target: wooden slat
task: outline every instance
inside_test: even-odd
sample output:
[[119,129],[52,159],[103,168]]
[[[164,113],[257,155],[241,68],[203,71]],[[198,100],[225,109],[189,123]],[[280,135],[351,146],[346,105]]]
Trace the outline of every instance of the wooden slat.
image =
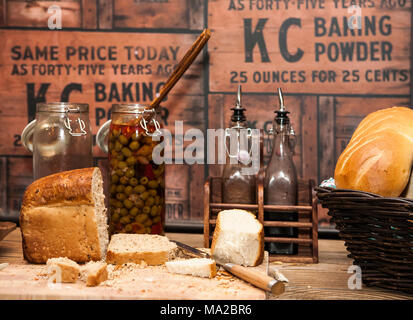
[[82,0],[81,4],[82,6],[82,28],[85,29],[97,29],[97,21],[98,17],[97,13],[97,1],[95,0]]
[[101,29],[112,29],[113,27],[113,0],[98,0],[98,28]]
[[319,97],[318,117],[319,125],[319,139],[318,143],[319,149],[319,180],[321,181],[329,178],[334,176],[335,160],[334,162],[335,156],[335,146],[334,142],[335,142],[334,136],[335,130],[334,124],[335,116],[335,98],[333,97],[321,96],[323,97]]
[[265,237],[264,240],[268,242],[287,243],[307,244],[311,244],[312,243],[312,239],[296,238],[290,238],[272,237]]

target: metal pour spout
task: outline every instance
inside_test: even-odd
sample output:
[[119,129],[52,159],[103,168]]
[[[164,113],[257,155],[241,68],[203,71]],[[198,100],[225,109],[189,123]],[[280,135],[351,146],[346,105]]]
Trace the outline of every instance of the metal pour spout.
[[281,88],[278,88],[278,94],[280,106],[280,111],[285,111],[285,108],[283,94]]

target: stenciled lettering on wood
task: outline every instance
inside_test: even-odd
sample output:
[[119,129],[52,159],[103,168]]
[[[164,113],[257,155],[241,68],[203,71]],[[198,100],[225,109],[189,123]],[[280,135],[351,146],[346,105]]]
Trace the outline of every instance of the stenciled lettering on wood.
[[224,1],[209,1],[209,24],[219,36],[211,38],[210,47],[211,54],[210,87],[212,92],[231,92],[236,84],[244,84],[245,90],[251,92],[265,92],[274,91],[276,86],[284,86],[287,92],[316,94],[409,94],[410,74],[409,62],[410,36],[410,1],[393,1],[299,0],[295,1],[228,0]]

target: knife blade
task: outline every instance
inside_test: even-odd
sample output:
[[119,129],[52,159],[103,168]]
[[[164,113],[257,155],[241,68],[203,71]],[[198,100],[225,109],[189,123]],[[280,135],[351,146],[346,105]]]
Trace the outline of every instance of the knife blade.
[[284,283],[273,278],[265,274],[256,271],[251,268],[231,263],[222,263],[216,260],[209,254],[193,247],[175,240],[170,240],[178,245],[177,246],[199,257],[205,258],[212,259],[216,262],[216,264],[224,268],[228,272],[237,277],[259,288],[269,292],[275,295],[279,295],[283,293],[285,289]]

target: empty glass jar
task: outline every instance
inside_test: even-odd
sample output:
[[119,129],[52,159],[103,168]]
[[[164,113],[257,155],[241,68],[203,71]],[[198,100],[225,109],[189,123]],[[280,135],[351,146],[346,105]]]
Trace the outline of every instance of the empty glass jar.
[[22,142],[25,147],[33,153],[33,168],[34,180],[57,172],[93,166],[92,142],[93,141],[89,119],[89,108],[88,104],[73,103],[65,102],[55,102],[53,103],[38,103],[36,107],[36,119],[29,123],[24,129],[22,133]]

